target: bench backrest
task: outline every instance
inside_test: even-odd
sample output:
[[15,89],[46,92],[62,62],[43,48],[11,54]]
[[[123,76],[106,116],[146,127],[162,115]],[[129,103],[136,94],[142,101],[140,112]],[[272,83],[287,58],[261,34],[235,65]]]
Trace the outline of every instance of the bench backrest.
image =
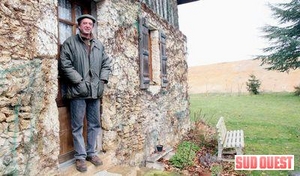
[[223,144],[225,139],[227,130],[225,124],[223,116],[222,118],[221,116],[216,126],[218,135],[218,142],[221,142],[219,143]]

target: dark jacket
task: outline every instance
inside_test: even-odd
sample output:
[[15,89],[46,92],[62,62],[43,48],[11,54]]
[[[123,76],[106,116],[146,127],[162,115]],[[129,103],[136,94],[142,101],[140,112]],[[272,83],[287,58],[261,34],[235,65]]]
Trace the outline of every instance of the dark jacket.
[[104,83],[107,83],[110,71],[110,61],[109,57],[105,53],[103,45],[100,41],[96,39],[92,39],[91,44],[91,49],[89,54],[88,47],[83,41],[80,35],[78,34],[68,38],[63,44],[61,49],[60,60],[60,70],[65,80],[67,80],[67,84],[66,97],[70,99],[76,98],[87,99],[96,99],[101,97],[103,93],[104,87]]

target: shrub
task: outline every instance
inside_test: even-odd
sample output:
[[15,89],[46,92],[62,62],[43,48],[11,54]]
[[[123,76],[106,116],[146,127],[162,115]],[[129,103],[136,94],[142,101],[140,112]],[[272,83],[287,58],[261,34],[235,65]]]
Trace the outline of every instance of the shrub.
[[180,168],[178,169],[183,169],[184,167],[192,165],[194,160],[196,156],[197,151],[200,149],[197,145],[191,142],[187,141],[182,141],[184,142],[180,143],[176,151],[175,155],[170,158],[169,162],[175,167]]
[[294,93],[296,96],[300,96],[300,84],[299,86],[295,86],[294,89],[295,89]]
[[257,79],[255,75],[251,74],[249,80],[248,78],[248,82],[246,82],[247,88],[247,90],[251,93],[256,95],[259,94],[259,89],[261,84],[260,80]]

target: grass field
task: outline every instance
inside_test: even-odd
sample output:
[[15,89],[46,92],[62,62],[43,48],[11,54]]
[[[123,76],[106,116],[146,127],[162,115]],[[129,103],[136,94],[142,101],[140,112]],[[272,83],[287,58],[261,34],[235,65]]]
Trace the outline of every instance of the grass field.
[[[230,94],[194,94],[190,95],[190,102],[191,118],[200,118],[211,126],[215,126],[218,120],[222,115],[225,119],[225,122],[228,129],[243,129],[245,136],[245,145],[244,154],[261,155],[282,155],[287,154],[294,155],[295,160],[295,165],[294,170],[300,172],[300,97],[294,96],[293,93],[272,93],[268,94],[252,95],[244,94],[240,95]],[[288,175],[288,171],[252,171],[250,175]]]

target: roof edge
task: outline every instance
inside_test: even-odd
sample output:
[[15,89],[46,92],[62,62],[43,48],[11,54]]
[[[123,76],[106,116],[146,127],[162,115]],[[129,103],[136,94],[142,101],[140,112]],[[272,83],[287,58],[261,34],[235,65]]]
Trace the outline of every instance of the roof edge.
[[177,0],[177,4],[179,5],[188,3],[198,1],[200,0]]

